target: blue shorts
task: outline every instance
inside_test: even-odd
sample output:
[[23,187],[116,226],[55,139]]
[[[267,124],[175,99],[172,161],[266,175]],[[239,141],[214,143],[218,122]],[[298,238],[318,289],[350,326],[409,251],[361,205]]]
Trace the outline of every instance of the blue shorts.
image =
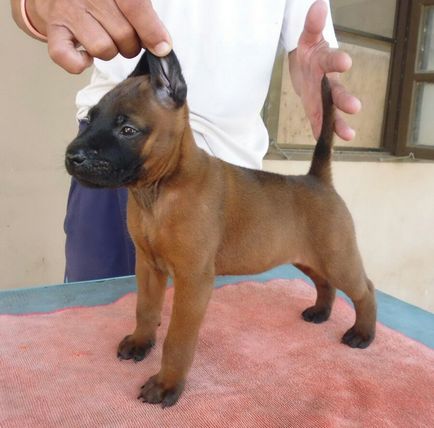
[[126,219],[127,189],[92,189],[83,186],[73,178],[71,184],[68,200],[64,229],[66,234],[66,243],[65,252],[66,258],[65,281],[69,282],[90,280],[130,275],[134,275],[135,265],[135,255],[134,246],[128,233]]
[[65,253],[66,257],[65,282],[81,281],[123,276],[133,275],[135,270],[135,255],[134,246],[128,232],[126,219],[127,189],[93,189],[82,186],[76,179],[72,178],[64,224],[66,239]]

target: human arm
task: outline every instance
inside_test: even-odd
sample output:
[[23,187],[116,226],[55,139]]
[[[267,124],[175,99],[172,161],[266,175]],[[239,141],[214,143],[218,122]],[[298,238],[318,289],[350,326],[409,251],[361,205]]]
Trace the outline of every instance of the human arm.
[[[172,42],[170,36],[153,8],[150,0],[26,0],[26,13],[31,23],[36,30],[48,38],[48,52],[53,61],[70,73],[80,73],[91,64],[94,57],[106,60],[111,59],[119,53],[128,58],[136,56],[142,47],[148,48],[157,55],[163,56],[170,51]],[[12,15],[19,28],[29,35],[35,37],[28,29],[24,22],[20,9],[20,0],[11,0]],[[76,49],[80,44],[83,49]]]
[[326,3],[320,0],[312,5],[307,15],[303,31],[299,39],[297,48],[289,53],[289,67],[291,79],[296,93],[300,96],[305,112],[310,122],[314,136],[318,138],[320,133],[322,118],[321,92],[320,88],[322,76],[326,73],[329,78],[334,103],[337,109],[335,125],[335,133],[344,140],[352,140],[356,133],[341,116],[340,112],[355,114],[361,110],[361,103],[356,97],[349,93],[339,80],[340,73],[346,72],[351,68],[352,62],[348,54],[338,49],[331,49],[322,34],[324,29],[328,11]]

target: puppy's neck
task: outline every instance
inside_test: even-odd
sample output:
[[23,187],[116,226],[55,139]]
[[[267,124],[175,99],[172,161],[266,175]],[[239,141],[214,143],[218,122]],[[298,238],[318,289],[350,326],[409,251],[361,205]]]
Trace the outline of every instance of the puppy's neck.
[[197,177],[201,175],[201,171],[206,168],[208,155],[196,145],[194,138],[193,133],[187,118],[186,117],[183,130],[171,142],[173,149],[168,157],[163,161],[152,165],[151,169],[147,172],[141,180],[129,188],[136,201],[142,208],[151,209],[153,205],[165,188],[169,188],[173,189],[182,184],[183,187],[194,181]]

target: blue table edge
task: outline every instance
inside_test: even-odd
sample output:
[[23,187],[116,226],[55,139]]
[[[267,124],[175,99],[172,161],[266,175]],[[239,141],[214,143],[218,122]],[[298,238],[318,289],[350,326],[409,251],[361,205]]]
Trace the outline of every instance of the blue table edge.
[[[135,276],[113,278],[100,280],[70,283],[30,288],[24,288],[0,291],[0,314],[19,315],[34,313],[44,313],[77,306],[93,306],[112,303],[126,294],[136,290]],[[387,326],[401,333],[434,349],[434,314],[410,304],[377,290],[378,316],[378,321]],[[215,286],[217,288],[230,284],[247,281],[265,282],[275,279],[301,279],[312,285],[311,280],[292,265],[283,265],[266,272],[256,275],[234,276],[222,276],[216,277]],[[348,299],[343,293],[339,293],[342,298]]]

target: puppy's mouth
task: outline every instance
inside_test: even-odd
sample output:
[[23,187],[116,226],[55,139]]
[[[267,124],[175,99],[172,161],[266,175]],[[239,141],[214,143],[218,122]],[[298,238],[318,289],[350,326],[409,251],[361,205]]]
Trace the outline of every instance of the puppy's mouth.
[[68,173],[77,179],[84,186],[96,188],[113,188],[127,186],[135,183],[139,178],[141,165],[129,166],[127,169],[117,165],[108,160],[99,158],[94,154],[87,154],[80,151],[77,153],[71,153],[67,152],[65,160],[65,165]]

